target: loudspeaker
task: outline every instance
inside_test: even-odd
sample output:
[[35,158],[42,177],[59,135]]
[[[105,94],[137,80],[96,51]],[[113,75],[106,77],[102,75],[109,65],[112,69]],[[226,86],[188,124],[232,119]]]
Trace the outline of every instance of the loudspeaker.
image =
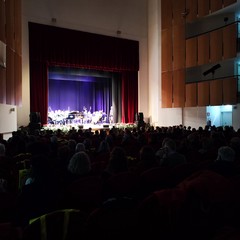
[[107,128],[108,130],[109,126],[110,125],[103,125],[103,128],[106,129]]
[[38,112],[31,112],[29,116],[30,118],[30,123],[40,123],[41,121],[40,113]]
[[138,121],[140,122],[144,121],[144,117],[142,112],[139,112],[138,117]]

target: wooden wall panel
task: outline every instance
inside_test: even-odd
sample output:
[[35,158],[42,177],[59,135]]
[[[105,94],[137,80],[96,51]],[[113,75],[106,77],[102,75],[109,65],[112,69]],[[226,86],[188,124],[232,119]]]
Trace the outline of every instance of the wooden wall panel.
[[217,11],[221,9],[222,9],[223,6],[222,1],[223,0],[210,0],[210,11],[213,12]]
[[209,96],[210,94],[209,81],[205,81],[207,82],[199,82],[197,86],[198,92],[198,106],[208,106],[210,103],[210,96]]
[[237,104],[237,79],[235,78],[228,78],[223,80],[223,104]]
[[192,67],[197,65],[197,38],[195,37],[196,38],[191,38],[186,40],[186,67],[189,68],[187,67]]
[[6,104],[6,69],[1,67],[0,68],[0,104]]
[[185,18],[187,23],[192,22],[196,20],[197,20],[197,4],[198,0],[186,0],[186,9],[188,12],[188,13]]
[[180,69],[182,70],[177,70],[173,72],[173,107],[184,107],[185,103],[185,69]]
[[223,101],[223,80],[219,79],[221,80],[216,80],[210,81],[210,105],[214,106],[215,105],[222,105]]
[[6,39],[5,24],[6,23],[5,20],[5,2],[4,0],[0,0],[0,41],[1,41],[5,43],[6,43]]
[[173,72],[165,72],[163,73],[162,74],[162,108],[172,108],[173,90],[172,73]]
[[17,106],[21,106],[22,104],[22,65],[21,56],[15,53],[14,56],[14,67],[15,71],[14,76],[14,83],[15,99],[15,103]]
[[10,49],[7,45],[6,54],[6,62],[7,66],[6,71],[6,104],[15,105],[15,94],[14,77],[14,53],[12,49]]
[[172,43],[173,45],[172,38],[172,28],[170,28],[162,30],[162,56],[161,54],[162,71],[170,71],[173,69],[173,65],[172,58],[173,54]]
[[161,3],[161,17],[162,15],[161,19],[162,29],[164,29],[168,28],[172,26],[172,2],[168,0],[162,0]]
[[186,94],[185,107],[193,107],[197,106],[197,83],[193,83],[189,84],[186,84],[185,87]]
[[185,34],[185,25],[179,25],[173,27],[173,69],[175,70],[185,68],[185,51],[186,47]]
[[173,13],[173,25],[180,25],[185,24],[185,17],[183,16],[183,12],[184,13],[186,8],[185,5],[185,0],[179,0],[177,1],[172,1]]
[[9,0],[4,3],[6,3],[5,7],[6,5],[6,42],[7,46],[13,49],[14,49],[14,16],[13,12],[14,6],[14,0]]
[[223,55],[223,49],[222,51],[223,45],[223,41],[222,43],[223,36],[222,29],[220,29],[210,32],[210,62],[215,63],[213,62],[222,61]]
[[209,46],[210,48],[209,34],[207,34],[209,33],[198,36],[198,65],[208,64],[209,62]]
[[223,3],[224,7],[228,6],[237,2],[237,0],[223,0]]
[[224,29],[223,27],[223,55],[224,59],[233,58],[237,56],[237,24],[233,24],[228,26],[227,25]]
[[17,0],[14,0],[14,29],[15,35],[14,33],[15,40],[14,44],[16,53],[22,56],[22,33],[21,29],[22,27],[22,23],[21,18],[22,20],[21,11],[21,1]]
[[198,0],[198,17],[202,17],[208,15],[210,10],[210,8],[209,4],[210,4],[209,0]]

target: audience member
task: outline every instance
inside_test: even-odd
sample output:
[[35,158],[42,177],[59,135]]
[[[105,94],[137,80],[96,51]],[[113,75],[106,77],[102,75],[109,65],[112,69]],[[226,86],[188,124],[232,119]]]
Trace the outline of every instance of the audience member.
[[34,155],[31,160],[32,164],[32,171],[31,178],[29,178],[27,182],[28,184],[23,186],[22,191],[19,196],[17,200],[17,205],[16,218],[17,224],[23,227],[27,225],[31,219],[38,217],[46,213],[58,209],[58,204],[57,204],[60,191],[59,190],[58,180],[56,177],[54,170],[51,165],[48,157],[44,155]]
[[151,146],[145,145],[140,149],[139,156],[139,161],[137,163],[135,172],[136,171],[137,173],[141,173],[148,169],[155,167],[159,166],[158,165],[155,154],[154,150]]
[[85,151],[86,149],[84,144],[82,143],[77,143],[75,150],[75,152]]
[[91,164],[89,156],[86,152],[82,151],[75,153],[70,160],[68,166],[68,170],[69,174],[68,179],[68,183],[72,181],[76,180],[80,177],[88,175],[91,171]]
[[218,149],[218,155],[216,160],[211,164],[209,165],[210,169],[226,177],[231,177],[237,174],[237,169],[235,163],[235,152],[231,147],[227,146],[223,146]]
[[128,171],[128,160],[126,154],[126,153],[123,147],[114,147],[110,154],[109,162],[107,168],[104,170],[103,175],[103,179],[107,179],[111,176],[118,173]]
[[[157,152],[157,156],[159,156],[159,154],[162,154],[162,156],[160,156],[160,166],[169,167],[174,167],[177,165],[181,164],[186,163],[186,159],[184,155],[177,152],[177,149],[175,141],[173,139],[167,138],[169,139],[164,139],[163,144],[163,148],[159,151]],[[160,152],[161,151],[163,152]]]

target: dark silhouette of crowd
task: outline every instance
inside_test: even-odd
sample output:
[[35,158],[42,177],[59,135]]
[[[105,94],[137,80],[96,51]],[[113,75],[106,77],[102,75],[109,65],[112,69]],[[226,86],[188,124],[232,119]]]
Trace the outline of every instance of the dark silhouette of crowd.
[[44,129],[29,132],[27,128],[13,132],[11,137],[7,140],[0,139],[0,239],[15,239],[19,240],[34,239],[53,239],[60,234],[65,239],[90,239],[102,237],[106,239],[117,239],[143,237],[150,239],[207,239],[211,240],[230,239],[240,239],[240,130],[236,130],[229,126],[221,127],[209,126],[193,128],[180,125],[165,127],[154,127],[147,124],[140,128],[130,127],[93,130],[91,129],[73,128],[69,131]]

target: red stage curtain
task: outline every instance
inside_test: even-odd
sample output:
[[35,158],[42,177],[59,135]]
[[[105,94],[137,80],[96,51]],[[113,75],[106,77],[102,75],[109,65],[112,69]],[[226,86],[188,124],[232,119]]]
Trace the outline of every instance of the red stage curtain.
[[135,118],[135,114],[138,112],[136,110],[138,106],[138,80],[138,73],[134,71],[135,72],[131,72],[127,71],[129,72],[123,72],[122,75],[122,122],[125,123],[133,123]]
[[29,23],[29,42],[30,64],[30,112],[40,112],[43,125],[47,122],[48,100],[48,66],[52,65],[61,66],[66,66],[107,71],[113,71],[122,72],[122,112],[122,121],[127,123],[134,121],[134,114],[137,112],[138,88],[139,52],[139,45],[138,41],[123,39],[78,31],[33,23]]

